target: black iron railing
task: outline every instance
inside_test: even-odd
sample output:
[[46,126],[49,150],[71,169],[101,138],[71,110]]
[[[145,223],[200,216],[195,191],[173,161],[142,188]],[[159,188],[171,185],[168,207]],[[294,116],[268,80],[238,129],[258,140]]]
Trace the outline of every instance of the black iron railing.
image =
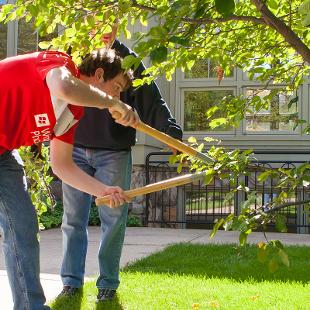
[[[232,213],[238,215],[242,202],[247,201],[248,195],[241,191],[231,195],[227,195],[232,188],[227,180],[214,179],[212,183],[206,186],[201,183],[186,185],[146,195],[146,210],[144,218],[144,224],[150,226],[170,227],[193,228],[211,228],[214,224],[215,220],[219,218],[224,217]],[[249,193],[255,191],[257,198],[253,204],[254,209],[271,202],[277,195],[279,190],[276,186],[278,180],[269,179],[264,182],[258,182],[258,177],[262,170],[261,167],[278,168],[292,168],[304,162],[305,161],[261,161],[253,163],[258,169],[253,169],[248,176],[241,176],[238,180],[239,184],[243,184],[249,188]],[[175,166],[170,165],[168,159],[172,153],[168,152],[154,152],[147,155],[146,162],[146,184],[152,183],[178,176]],[[286,222],[289,232],[306,233],[310,232],[308,205],[300,205],[298,206],[289,206],[277,211],[286,216]],[[289,198],[293,201],[301,201],[309,199],[310,195],[310,189],[304,187],[296,188],[294,195]],[[274,230],[272,224],[269,229]]]

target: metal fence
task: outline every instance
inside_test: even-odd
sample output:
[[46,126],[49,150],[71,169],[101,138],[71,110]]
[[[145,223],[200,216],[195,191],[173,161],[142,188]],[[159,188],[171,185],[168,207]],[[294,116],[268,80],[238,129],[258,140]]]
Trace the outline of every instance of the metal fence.
[[[227,180],[214,179],[212,183],[206,186],[201,183],[190,184],[146,195],[146,210],[143,223],[147,226],[189,228],[205,228],[209,229],[213,226],[216,219],[224,217],[232,213],[236,215],[239,213],[241,204],[249,197],[244,192],[240,191],[232,195],[227,195],[232,188]],[[249,193],[255,191],[257,198],[253,204],[253,208],[257,208],[270,202],[277,196],[279,190],[276,186],[278,180],[269,179],[264,182],[258,182],[258,177],[261,172],[261,167],[284,168],[292,168],[304,162],[300,161],[262,161],[254,163],[257,168],[250,172],[248,176],[239,176],[238,183],[243,184],[249,188]],[[155,152],[148,154],[146,160],[146,184],[149,184],[174,177],[179,175],[176,170],[176,167],[169,164],[168,159],[171,153],[167,152]],[[309,212],[308,205],[300,205],[286,207],[278,211],[286,217],[286,223],[289,232],[302,233],[310,233]],[[310,195],[310,189],[304,187],[296,188],[295,194],[289,198],[293,201],[301,201],[309,199]],[[275,226],[269,225],[268,230],[275,230]]]

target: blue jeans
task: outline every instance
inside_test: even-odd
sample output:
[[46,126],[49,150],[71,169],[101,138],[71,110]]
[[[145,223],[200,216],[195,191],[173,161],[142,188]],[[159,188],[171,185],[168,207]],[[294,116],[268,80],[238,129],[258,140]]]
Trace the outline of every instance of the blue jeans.
[[[63,205],[64,211],[62,224],[63,238],[63,260],[61,270],[61,276],[64,285],[69,285],[73,287],[79,287],[83,285],[85,269],[85,262],[88,242],[87,233],[89,214],[92,198],[90,195],[79,191],[66,184],[63,183]],[[101,239],[98,256],[100,273],[96,284],[98,288],[107,288],[116,289],[119,285],[119,264],[124,240],[128,208],[128,204],[120,207],[112,209],[105,206],[98,207],[99,216],[101,221]],[[130,151],[116,151],[101,149],[89,149],[74,147],[73,154],[73,158],[75,162],[83,171],[108,185],[119,186],[124,189],[129,189],[131,177],[131,168],[132,164]]]
[[23,170],[22,161],[17,150],[0,155],[0,227],[2,231],[3,241],[3,250],[7,272],[12,292],[15,310],[34,310],[51,309],[47,306],[44,306],[45,298],[40,282],[39,273],[39,253],[38,230],[38,224],[35,209],[28,194],[26,181]]

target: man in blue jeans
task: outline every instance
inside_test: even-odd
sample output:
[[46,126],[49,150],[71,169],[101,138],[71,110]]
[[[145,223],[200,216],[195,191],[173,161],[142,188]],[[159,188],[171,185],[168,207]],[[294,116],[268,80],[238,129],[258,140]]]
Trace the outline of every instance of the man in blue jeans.
[[[106,184],[119,186],[125,189],[130,187],[132,163],[131,154],[131,148],[135,143],[135,130],[131,128],[126,128],[115,123],[109,113],[90,108],[85,110],[85,114],[76,131],[75,142],[73,157],[77,165],[86,172]],[[61,275],[64,286],[60,296],[71,296],[77,293],[79,287],[83,285],[85,269],[85,261],[87,249],[87,229],[92,197],[63,183],[63,198],[64,212],[62,225],[63,237],[63,249],[64,255],[61,270]],[[119,264],[124,240],[128,208],[128,204],[118,208],[111,208],[104,206],[98,208],[102,233],[98,256],[100,273],[96,283],[98,290],[97,301],[111,300],[114,296],[119,285]],[[135,90],[131,89],[121,94],[121,100],[133,107],[143,122],[178,139],[182,139],[182,131],[171,114],[167,105],[163,99],[156,84],[152,83],[141,87]],[[123,57],[134,53],[116,39],[112,47]],[[112,34],[104,36],[103,41],[108,44],[115,39]],[[145,68],[142,63],[135,72],[135,77],[139,77]]]
[[[82,63],[79,68],[75,65],[69,55],[55,51],[45,51],[10,57],[0,61],[0,208],[0,230],[2,237],[4,258],[14,304],[14,310],[45,310],[50,309],[45,303],[45,297],[40,281],[38,227],[36,212],[27,190],[27,184],[22,162],[16,149],[22,146],[28,146],[49,141],[50,145],[50,162],[54,173],[69,185],[96,197],[112,194],[111,206],[116,207],[129,200],[121,188],[108,186],[78,168],[72,158],[72,153],[76,124],[83,114],[84,106],[95,107],[102,109],[109,109],[110,113],[120,112],[123,118],[117,121],[122,125],[135,126],[139,123],[139,117],[129,106],[119,101],[119,93],[131,83],[131,76],[125,73],[121,66],[121,60],[112,49],[100,49],[90,54]],[[114,94],[113,99],[108,93]]]

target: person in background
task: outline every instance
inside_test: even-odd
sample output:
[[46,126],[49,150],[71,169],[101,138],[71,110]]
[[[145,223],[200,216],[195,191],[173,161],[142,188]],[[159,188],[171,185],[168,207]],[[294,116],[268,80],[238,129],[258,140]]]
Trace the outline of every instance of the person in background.
[[[132,163],[131,148],[135,143],[136,133],[133,128],[125,128],[114,122],[110,114],[105,111],[92,108],[87,108],[83,117],[77,128],[74,145],[73,158],[78,166],[90,175],[107,184],[129,189],[131,180]],[[78,190],[63,182],[63,203],[64,211],[62,224],[63,240],[63,259],[61,269],[61,276],[63,284],[63,289],[59,296],[71,296],[76,294],[84,282],[85,264],[88,243],[87,230],[92,198],[89,194]],[[103,302],[113,298],[120,283],[119,276],[119,268],[125,233],[128,209],[128,205],[124,204],[119,208],[110,209],[107,205],[98,208],[102,232],[98,254],[99,274],[96,283],[98,289],[97,302]],[[156,84],[154,82],[149,85],[144,85],[136,89],[130,88],[121,94],[121,99],[134,109],[138,114],[143,122],[178,139],[182,139],[182,130],[173,117],[166,103],[163,99]],[[118,26],[114,26],[111,33],[104,34],[102,39],[105,45],[111,46],[119,53],[122,58],[130,54],[135,55],[132,51],[123,44],[115,39]],[[134,73],[135,77],[140,77],[142,72],[145,68],[142,63]]]
[[[16,149],[20,147],[50,141],[50,152],[51,166],[55,174],[67,184],[91,195],[98,197],[111,194],[110,207],[117,207],[123,203],[129,201],[122,189],[116,186],[109,186],[97,179],[82,171],[72,160],[73,138],[78,120],[82,117],[85,106],[92,107],[100,111],[104,109],[112,113],[116,111],[123,115],[118,121],[120,125],[133,126],[138,125],[139,117],[130,107],[119,100],[119,95],[131,82],[130,74],[126,74],[121,67],[121,58],[112,50],[104,48],[94,52],[85,59],[79,69],[67,54],[55,51],[48,51],[32,53],[8,58],[0,61],[0,133],[0,224],[5,262],[14,302],[14,310],[35,310],[50,309],[45,303],[45,298],[39,278],[39,258],[38,225],[35,209],[28,194],[26,180],[23,170],[23,164]],[[106,93],[112,93],[113,98]]]

